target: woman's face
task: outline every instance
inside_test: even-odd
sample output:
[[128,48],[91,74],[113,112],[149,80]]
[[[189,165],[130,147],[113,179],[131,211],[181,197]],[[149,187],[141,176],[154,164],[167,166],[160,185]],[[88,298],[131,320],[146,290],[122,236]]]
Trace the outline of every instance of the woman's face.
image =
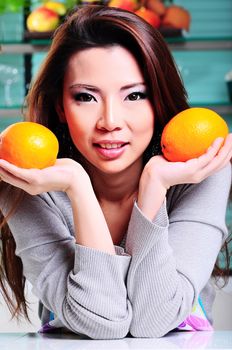
[[129,51],[119,46],[113,46],[109,48],[93,48],[84,50],[73,55],[69,62],[64,79],[63,102],[63,120],[67,121],[72,139],[77,148],[92,166],[105,173],[114,174],[125,170],[135,164],[142,164],[142,156],[152,137],[154,126],[154,116],[152,107],[147,95],[147,88],[137,62]]

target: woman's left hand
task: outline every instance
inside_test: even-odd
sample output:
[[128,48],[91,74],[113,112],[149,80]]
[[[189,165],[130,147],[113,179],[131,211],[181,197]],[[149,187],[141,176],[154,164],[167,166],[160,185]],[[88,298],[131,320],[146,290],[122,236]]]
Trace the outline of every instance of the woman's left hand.
[[[224,139],[220,138],[216,139],[213,143],[204,154],[197,158],[191,159],[185,162],[170,162],[166,160],[163,156],[156,156],[152,158],[147,164],[145,168],[150,172],[154,174],[155,178],[159,178],[160,181],[164,186],[167,190],[171,186],[179,184],[190,183],[198,183],[202,181],[209,176],[215,173],[227,165],[231,159],[232,155],[232,132]],[[224,142],[223,146],[221,147],[222,142]]]
[[[211,175],[212,175],[224,167],[230,162],[232,155],[232,132],[225,139],[216,139],[214,142],[203,155],[197,158],[191,159],[185,162],[172,162],[168,161],[162,156],[153,156],[146,165],[142,173],[140,180],[138,200],[138,204],[144,213],[152,219],[161,206],[166,195],[167,190],[172,186],[180,184],[191,183],[199,183]],[[222,148],[221,145],[224,140]]]

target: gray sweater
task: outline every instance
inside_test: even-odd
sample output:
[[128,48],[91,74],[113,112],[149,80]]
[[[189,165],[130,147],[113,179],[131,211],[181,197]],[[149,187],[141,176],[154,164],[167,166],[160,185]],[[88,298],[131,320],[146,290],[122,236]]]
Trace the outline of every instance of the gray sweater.
[[[231,179],[231,166],[229,165],[218,173],[197,184],[182,185],[174,186],[169,190],[165,201],[154,220],[150,221],[143,215],[135,202],[127,231],[121,245],[115,247],[117,254],[113,255],[75,244],[72,210],[69,199],[65,193],[59,192],[44,193],[37,196],[26,195],[25,199],[15,214],[8,222],[16,242],[16,254],[22,259],[25,276],[33,286],[33,293],[40,299],[40,314],[43,324],[49,321],[50,310],[56,315],[51,324],[94,339],[110,339],[123,338],[129,333],[135,337],[160,337],[177,327],[190,313],[193,305],[200,296],[210,322],[212,322],[211,310],[215,292],[210,277],[220,249],[227,235],[225,216]],[[1,209],[6,202],[1,199],[0,205]]]

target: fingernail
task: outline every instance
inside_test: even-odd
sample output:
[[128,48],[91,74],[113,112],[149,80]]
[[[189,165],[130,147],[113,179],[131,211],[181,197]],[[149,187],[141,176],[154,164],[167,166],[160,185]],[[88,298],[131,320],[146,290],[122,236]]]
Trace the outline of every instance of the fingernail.
[[223,137],[220,137],[215,140],[215,144],[218,145],[223,144],[221,143],[225,140],[224,139]]

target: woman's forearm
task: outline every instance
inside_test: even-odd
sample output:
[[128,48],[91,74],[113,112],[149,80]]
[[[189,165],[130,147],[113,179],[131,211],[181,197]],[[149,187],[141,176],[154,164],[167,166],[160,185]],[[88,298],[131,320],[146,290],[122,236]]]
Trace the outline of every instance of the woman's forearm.
[[86,180],[84,184],[76,190],[73,185],[72,188],[67,194],[70,198],[73,212],[76,240],[77,244],[102,251],[110,254],[115,255],[115,250],[111,235],[104,216],[103,212],[93,190],[90,180]]
[[140,182],[138,197],[137,203],[139,208],[146,217],[151,221],[155,218],[165,199],[167,190],[157,181],[148,181],[143,177]]

